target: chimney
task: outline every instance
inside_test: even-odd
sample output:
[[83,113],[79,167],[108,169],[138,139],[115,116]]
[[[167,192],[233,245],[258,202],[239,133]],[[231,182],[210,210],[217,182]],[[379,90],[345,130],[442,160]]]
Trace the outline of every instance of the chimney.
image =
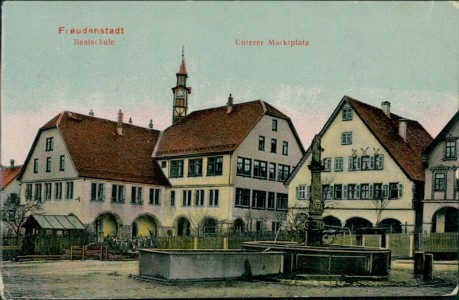
[[384,112],[386,116],[390,118],[390,102],[388,101],[384,101],[383,103],[382,101],[381,108],[383,112]]
[[228,114],[232,112],[233,108],[233,101],[232,94],[230,94],[228,98],[227,107],[227,112]]
[[15,166],[15,160],[14,159],[10,159],[10,167],[12,170]]
[[123,114],[121,109],[120,109],[118,114],[117,131],[118,135],[122,135],[123,134],[122,132]]
[[150,119],[149,128],[149,129],[153,129],[153,123],[152,119]]
[[132,118],[130,116],[129,120],[129,124],[133,125],[132,124]]
[[94,117],[94,113],[93,109],[90,109],[89,116]]
[[404,119],[399,119],[398,124],[399,122],[398,132],[399,134],[403,139],[406,143],[407,137],[407,124],[408,120]]

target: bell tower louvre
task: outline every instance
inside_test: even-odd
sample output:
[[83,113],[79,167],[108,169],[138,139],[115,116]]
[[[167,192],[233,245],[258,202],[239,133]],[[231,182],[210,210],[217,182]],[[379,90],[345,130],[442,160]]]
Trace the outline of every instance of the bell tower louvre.
[[188,95],[191,94],[191,87],[186,87],[186,82],[188,75],[184,54],[184,46],[182,49],[182,59],[181,64],[179,70],[176,74],[177,79],[176,86],[172,88],[173,94],[173,118],[172,123],[174,123],[185,117],[187,115],[188,105]]

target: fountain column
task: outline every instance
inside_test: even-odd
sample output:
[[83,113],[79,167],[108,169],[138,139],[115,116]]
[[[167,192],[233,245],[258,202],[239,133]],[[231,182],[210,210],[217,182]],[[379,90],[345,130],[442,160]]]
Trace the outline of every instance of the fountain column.
[[311,186],[310,190],[311,196],[309,207],[309,216],[306,224],[307,228],[306,245],[311,246],[318,246],[322,245],[323,218],[322,217],[324,210],[324,202],[322,192],[321,172],[324,170],[321,161],[321,153],[323,150],[320,144],[320,138],[317,134],[314,138],[312,145],[312,158],[311,163],[308,167],[311,173]]

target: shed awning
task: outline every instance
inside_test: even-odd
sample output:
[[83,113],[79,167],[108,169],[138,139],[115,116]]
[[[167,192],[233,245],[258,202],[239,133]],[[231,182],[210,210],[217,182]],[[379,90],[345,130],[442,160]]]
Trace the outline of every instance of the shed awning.
[[81,222],[76,216],[70,215],[31,215],[27,220],[24,225],[24,227],[28,227],[27,225],[31,224],[33,221],[31,220],[35,220],[38,225],[43,229],[66,230],[84,230],[85,228]]

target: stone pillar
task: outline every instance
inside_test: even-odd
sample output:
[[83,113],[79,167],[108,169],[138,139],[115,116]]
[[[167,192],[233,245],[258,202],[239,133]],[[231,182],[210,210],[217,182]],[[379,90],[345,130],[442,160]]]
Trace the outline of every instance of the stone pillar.
[[309,215],[307,227],[307,239],[306,244],[312,246],[317,246],[322,245],[323,217],[322,219],[324,208],[324,203],[322,193],[321,173],[323,169],[321,162],[321,153],[323,150],[320,145],[320,138],[317,134],[314,138],[312,145],[312,158],[311,163],[308,167],[311,172],[311,198],[309,208]]
[[433,254],[425,254],[424,267],[424,279],[427,280],[432,280],[433,278],[433,262],[434,264]]
[[420,252],[416,251],[414,255],[414,274],[421,274],[423,273],[424,267],[425,254],[424,252]]

